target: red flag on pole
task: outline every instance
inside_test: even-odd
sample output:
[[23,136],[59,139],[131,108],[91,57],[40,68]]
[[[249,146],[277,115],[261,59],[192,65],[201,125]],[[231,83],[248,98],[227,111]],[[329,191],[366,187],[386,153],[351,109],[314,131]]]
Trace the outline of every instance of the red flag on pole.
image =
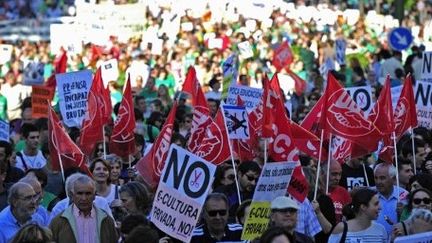
[[159,182],[160,176],[164,167],[165,161],[168,154],[171,142],[171,138],[173,133],[175,117],[177,109],[177,102],[175,102],[163,126],[159,135],[148,153],[142,158],[137,162],[136,167],[138,171],[144,179],[152,188],[156,188],[156,187]]
[[[75,143],[71,139],[64,129],[59,119],[50,106],[48,114],[48,130],[50,138],[49,140],[50,158],[53,170],[55,171],[66,170],[70,168],[77,168],[91,176],[91,174],[86,164],[84,155]],[[59,162],[59,156],[62,159]],[[62,163],[62,166],[59,164]]]
[[275,49],[272,61],[273,67],[274,65],[277,71],[277,72],[290,65],[293,61],[293,55],[289,45],[287,41],[285,41],[282,43]]
[[300,96],[301,95],[304,93],[307,87],[306,81],[301,78],[296,74],[293,72],[288,68],[286,68],[287,73],[294,81],[294,86],[296,94]]
[[117,118],[115,122],[110,141],[109,146],[111,152],[116,154],[121,157],[126,157],[135,152],[135,139],[134,135],[135,123],[135,118],[131,87],[130,82],[130,77],[128,77],[123,95],[123,98],[120,104],[119,110]]
[[409,128],[409,127],[414,128],[418,125],[416,105],[412,84],[412,76],[408,75],[405,79],[404,85],[402,89],[401,94],[397,103],[394,114],[395,129],[396,137],[402,136]]
[[103,141],[103,127],[108,121],[110,117],[112,112],[112,108],[109,89],[104,87],[101,75],[101,67],[96,72],[90,89],[88,94],[88,98],[87,113],[83,121],[80,136],[78,143],[80,147],[86,155],[91,155],[95,146],[97,142]]

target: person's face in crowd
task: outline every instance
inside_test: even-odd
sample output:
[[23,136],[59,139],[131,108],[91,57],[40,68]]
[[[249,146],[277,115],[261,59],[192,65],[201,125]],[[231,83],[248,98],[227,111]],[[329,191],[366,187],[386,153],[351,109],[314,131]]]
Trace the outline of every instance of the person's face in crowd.
[[111,166],[111,181],[117,181],[119,178],[121,170],[121,162],[120,160],[116,160],[116,162],[112,163]]
[[4,147],[0,147],[0,163],[6,162],[6,152]]
[[183,124],[182,124],[184,129],[189,130],[192,128],[192,118],[190,117],[185,117],[184,122],[183,120]]
[[256,183],[259,177],[259,174],[255,172],[251,171],[247,171],[247,172],[243,174],[240,172],[238,172],[239,176],[240,189],[243,191],[248,192],[253,192],[255,189]]
[[143,83],[143,79],[141,75],[138,75],[136,78],[136,87],[141,88],[142,88]]
[[37,180],[33,182],[35,183],[32,183],[32,187],[35,192],[37,198],[36,199],[36,203],[38,206],[41,202],[43,197],[43,191],[41,185],[37,179],[36,177],[33,177]]
[[143,113],[146,112],[147,108],[147,105],[145,99],[141,99],[137,102],[137,106],[136,106],[139,111]]
[[204,219],[207,225],[208,229],[212,232],[223,232],[228,221],[228,206],[225,202],[225,201],[217,199],[211,199],[206,202],[204,209],[205,207]]
[[74,204],[75,204],[78,209],[84,212],[90,212],[92,208],[93,202],[95,198],[95,189],[92,183],[84,183],[77,181],[74,185],[74,191],[72,195],[72,199]]
[[167,88],[165,87],[167,86],[162,85],[160,87],[159,85],[158,93],[159,97],[163,97],[167,96],[168,92]]
[[212,87],[213,91],[218,92],[220,90],[221,86],[220,82],[218,82],[214,83],[214,85]]
[[212,117],[215,117],[216,113],[217,113],[218,109],[217,103],[213,101],[209,101],[208,104],[210,113]]
[[25,108],[22,113],[22,123],[32,123],[34,121],[32,117],[32,108],[30,107],[26,108]]
[[282,234],[282,235],[277,236],[272,239],[271,243],[290,243],[290,241],[286,235]]
[[16,165],[16,152],[14,151],[12,151],[12,153],[10,157],[9,158],[9,162],[10,166],[15,167]]
[[379,192],[384,195],[387,195],[391,193],[393,188],[394,178],[389,175],[387,166],[382,166],[384,167],[380,167],[375,171],[374,175],[376,187],[378,191]]
[[33,131],[32,133],[31,131],[26,139],[26,147],[29,149],[33,150],[38,148],[39,140],[39,132],[37,131]]
[[430,195],[423,191],[419,191],[414,194],[412,204],[413,209],[417,209],[421,208],[423,209],[432,210],[432,201]]
[[109,171],[107,167],[101,162],[97,162],[95,165],[94,170],[92,171],[94,178],[95,181],[98,182],[106,182],[109,177]]
[[154,87],[155,83],[153,78],[149,78],[146,83],[145,86],[145,88],[150,89],[152,89]]
[[338,186],[341,178],[342,173],[342,169],[339,163],[337,162],[332,162],[330,165],[329,185],[329,188],[334,188]]
[[128,192],[121,192],[120,195],[120,200],[122,201],[122,205],[127,212],[130,213],[134,213],[138,211],[137,206],[135,202],[135,199],[131,196],[130,196]]
[[234,170],[231,168],[225,171],[222,179],[221,180],[221,184],[224,185],[229,185],[233,184],[235,180],[235,177]]
[[407,164],[403,164],[402,166],[401,164],[401,169],[399,171],[399,179],[400,183],[404,185],[408,185],[409,183],[410,178],[414,176],[413,170],[411,166],[412,165]]
[[371,199],[368,204],[368,206],[362,205],[361,204],[362,209],[366,215],[367,215],[370,220],[376,220],[378,217],[381,207],[379,200],[378,195],[374,195]]
[[418,181],[414,181],[411,185],[411,189],[410,192],[412,192],[418,189],[423,188]]
[[288,230],[292,230],[296,227],[297,219],[297,209],[291,208],[287,208],[283,209],[276,209],[272,210],[271,216],[271,220],[274,224],[275,226],[282,227]]
[[13,208],[19,213],[17,214],[23,215],[29,217],[34,214],[37,208],[38,203],[37,205],[38,196],[30,185],[27,185],[27,186],[20,188],[18,192],[18,196],[12,203]]
[[423,163],[425,163],[425,167],[426,171],[423,172],[426,173],[427,173],[432,175],[432,160],[428,160]]
[[425,158],[430,151],[431,153],[431,149],[423,146],[424,147],[416,147],[416,161],[420,162],[420,163],[424,161],[425,159]]
[[103,144],[98,144],[96,148],[96,154],[97,158],[103,158],[103,153],[104,149],[103,148]]

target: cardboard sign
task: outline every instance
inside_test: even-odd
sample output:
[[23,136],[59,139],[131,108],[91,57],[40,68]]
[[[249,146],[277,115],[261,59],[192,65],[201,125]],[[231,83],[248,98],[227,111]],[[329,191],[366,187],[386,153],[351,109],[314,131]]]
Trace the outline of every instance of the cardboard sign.
[[415,86],[414,95],[416,103],[417,111],[418,124],[420,127],[424,127],[430,129],[432,128],[432,83],[421,81],[417,81]]
[[1,141],[5,141],[10,142],[9,137],[10,132],[10,128],[9,123],[3,120],[0,120],[0,139]]
[[155,196],[151,213],[151,221],[161,230],[165,233],[175,238],[185,242],[189,242],[192,236],[192,232],[199,219],[202,208],[212,184],[216,166],[189,152],[173,144],[170,149]]
[[43,84],[44,80],[44,68],[45,64],[40,62],[38,62],[30,61],[26,66],[24,70],[23,84],[26,85],[39,85]]
[[5,44],[1,44],[0,47],[0,65],[4,65],[5,64],[10,60],[12,55],[13,47],[12,45]]
[[249,139],[250,136],[249,131],[248,115],[245,107],[228,105],[222,105],[223,109],[225,122],[228,132],[228,135],[230,139]]
[[105,87],[107,87],[110,80],[111,81],[117,81],[119,76],[118,63],[117,59],[111,59],[102,63],[100,67],[101,67],[102,79]]
[[432,233],[430,232],[423,232],[425,233],[413,234],[415,235],[401,236],[396,238],[394,242],[395,243],[428,243],[432,242]]
[[37,86],[32,86],[32,118],[36,119],[39,118],[48,118],[48,111],[50,103],[48,102],[53,98],[54,94],[54,88],[43,86],[35,85]]
[[61,114],[63,118],[65,124],[69,127],[81,127],[85,114],[87,110],[87,102],[88,92],[91,86],[92,80],[92,74],[90,70],[84,70],[82,71],[72,72],[68,73],[56,74],[57,85],[57,89],[59,97],[59,102]]
[[252,109],[259,104],[263,91],[262,89],[253,88],[245,86],[239,85],[234,85],[229,88],[228,93],[226,104],[235,105],[237,104],[237,94],[241,97],[244,102],[246,109],[250,110]]
[[351,97],[363,111],[366,117],[369,114],[373,107],[372,93],[371,88],[370,86],[362,86],[360,87],[355,87],[345,88],[345,89]]
[[133,61],[130,66],[126,71],[126,76],[127,78],[129,74],[130,75],[131,87],[136,87],[136,79],[139,77],[137,76],[141,76],[144,86],[146,82],[147,81],[150,74],[150,66],[146,65],[144,62],[138,61]]
[[276,197],[285,195],[294,169],[297,164],[294,162],[276,162],[265,164],[262,170],[261,175],[257,183],[254,194],[249,215],[247,215],[241,238],[243,240],[252,240],[261,236],[264,231],[266,230],[269,223],[271,208],[270,210],[271,201]]
[[432,52],[424,52],[423,55],[421,73],[421,79],[422,81],[432,83]]
[[245,42],[238,43],[238,48],[240,53],[240,57],[243,59],[247,59],[248,58],[253,57],[253,53],[252,48],[249,41],[243,41]]

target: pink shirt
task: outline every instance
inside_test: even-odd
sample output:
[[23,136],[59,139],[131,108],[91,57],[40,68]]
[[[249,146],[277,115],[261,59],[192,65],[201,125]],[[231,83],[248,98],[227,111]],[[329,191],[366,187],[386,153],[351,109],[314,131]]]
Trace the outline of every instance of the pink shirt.
[[95,207],[91,209],[90,215],[85,216],[76,206],[74,203],[72,210],[75,218],[78,236],[77,242],[84,243],[93,243],[97,242],[97,228],[96,224],[97,224]]

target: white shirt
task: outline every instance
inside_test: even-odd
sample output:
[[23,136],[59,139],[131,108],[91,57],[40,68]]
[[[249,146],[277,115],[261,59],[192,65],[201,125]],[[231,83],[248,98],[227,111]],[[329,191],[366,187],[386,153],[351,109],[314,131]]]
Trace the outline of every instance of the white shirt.
[[40,150],[38,150],[38,152],[36,156],[29,156],[24,153],[24,151],[20,151],[21,155],[25,162],[25,166],[21,158],[21,156],[16,155],[16,167],[24,171],[27,171],[28,169],[35,168],[41,168],[45,167],[46,163],[46,159],[45,158]]

